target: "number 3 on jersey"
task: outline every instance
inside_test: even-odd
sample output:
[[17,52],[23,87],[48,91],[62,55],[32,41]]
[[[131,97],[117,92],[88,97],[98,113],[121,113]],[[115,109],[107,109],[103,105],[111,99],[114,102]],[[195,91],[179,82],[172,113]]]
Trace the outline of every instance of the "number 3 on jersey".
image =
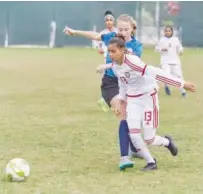
[[119,78],[121,79],[121,81],[126,84],[128,84],[128,83],[127,79],[123,76]]

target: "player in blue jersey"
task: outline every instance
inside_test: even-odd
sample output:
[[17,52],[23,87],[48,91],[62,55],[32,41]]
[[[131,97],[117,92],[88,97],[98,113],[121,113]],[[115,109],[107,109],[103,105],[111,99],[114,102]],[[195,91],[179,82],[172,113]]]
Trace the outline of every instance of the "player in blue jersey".
[[[121,14],[116,21],[117,25],[117,29],[118,33],[122,35],[125,39],[126,45],[125,45],[128,50],[133,53],[140,57],[142,53],[142,49],[143,49],[142,45],[139,41],[134,38],[133,33],[136,28],[134,21],[132,17],[126,14]],[[118,103],[117,96],[119,92],[118,80],[116,76],[111,69],[107,69],[102,79],[101,89],[102,95],[108,105],[117,113],[118,107]],[[134,163],[130,160],[129,155],[129,148],[130,142],[128,125],[127,125],[125,113],[119,116],[121,119],[119,127],[119,136],[120,144],[121,158],[119,166],[121,170],[134,166]],[[81,31],[72,29],[65,26],[64,33],[68,35],[76,35],[85,37],[93,40],[102,41],[108,46],[111,39],[116,36],[117,32],[113,32],[106,34],[101,35],[100,33],[89,31]],[[106,59],[106,64],[113,63],[108,53]],[[136,149],[131,145],[132,151],[136,152]],[[123,107],[123,112],[125,112],[125,107]]]
[[[117,32],[117,30],[115,26],[115,18],[112,12],[108,10],[107,10],[104,15],[104,19],[106,28],[100,32],[101,36],[102,34],[106,34],[112,32]],[[106,60],[106,59],[108,51],[107,47],[103,41],[97,41],[93,40],[97,46],[98,48],[98,52],[104,56],[105,62]],[[109,107],[108,105],[102,96],[101,97],[98,101],[98,104],[100,107],[104,112],[108,112],[109,111]]]

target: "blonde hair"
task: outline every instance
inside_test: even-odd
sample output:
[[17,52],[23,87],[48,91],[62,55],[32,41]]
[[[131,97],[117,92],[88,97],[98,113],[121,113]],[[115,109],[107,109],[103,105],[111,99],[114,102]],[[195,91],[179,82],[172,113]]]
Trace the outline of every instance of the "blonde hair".
[[121,21],[128,22],[131,24],[133,30],[132,31],[132,36],[135,36],[136,29],[137,27],[137,23],[134,19],[134,18],[127,14],[123,14],[119,16],[116,21],[117,22]]
[[132,36],[135,36],[136,31],[137,27],[137,23],[133,18],[134,17],[130,17],[132,18],[132,22],[133,27]]

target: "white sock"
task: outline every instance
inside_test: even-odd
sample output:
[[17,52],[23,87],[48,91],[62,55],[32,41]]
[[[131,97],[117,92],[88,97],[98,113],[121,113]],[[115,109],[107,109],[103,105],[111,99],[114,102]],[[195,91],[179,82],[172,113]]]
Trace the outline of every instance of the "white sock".
[[153,158],[150,153],[150,152],[145,143],[140,133],[131,133],[129,134],[131,139],[131,140],[133,144],[136,148],[137,149],[139,150],[139,154],[145,159],[147,163],[155,163],[154,159]]
[[185,89],[183,88],[178,89],[180,90],[181,94],[186,93]]
[[154,139],[154,140],[151,145],[158,146],[168,146],[169,144],[169,140],[167,138],[156,135]]

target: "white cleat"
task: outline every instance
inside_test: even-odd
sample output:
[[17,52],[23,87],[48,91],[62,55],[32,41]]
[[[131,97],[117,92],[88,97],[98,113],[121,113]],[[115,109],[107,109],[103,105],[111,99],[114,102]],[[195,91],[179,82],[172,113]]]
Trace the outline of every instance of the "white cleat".
[[125,157],[121,157],[119,166],[120,170],[125,170],[126,168],[130,168],[134,167],[134,162],[130,160],[128,156],[123,156]]

